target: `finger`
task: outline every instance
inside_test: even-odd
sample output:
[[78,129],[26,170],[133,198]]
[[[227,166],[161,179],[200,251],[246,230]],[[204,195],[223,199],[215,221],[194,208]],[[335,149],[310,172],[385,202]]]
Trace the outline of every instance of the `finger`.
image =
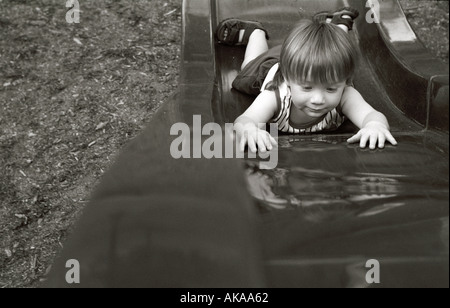
[[266,138],[265,140],[265,144],[268,151],[270,151],[274,148],[273,147],[269,138]]
[[249,149],[252,151],[250,152],[256,153],[257,151],[256,143],[255,142],[254,138],[250,136],[248,139],[248,143]]
[[369,141],[370,135],[364,134],[366,135],[362,135],[360,141],[360,146],[361,148],[365,148],[368,141]]
[[386,138],[384,133],[379,133],[378,138],[378,148],[380,148],[380,149],[384,148],[385,144]]
[[359,141],[360,141],[361,135],[361,131],[358,132],[358,133],[347,140],[348,143],[355,143]]
[[377,141],[378,137],[378,134],[371,134],[370,137],[370,141],[369,148],[372,150],[376,148]]
[[264,138],[265,143],[266,147],[269,151],[273,149],[273,148],[270,138],[271,136],[267,133]]
[[389,131],[387,134],[386,132],[386,137],[389,142],[393,145],[397,145],[398,144],[396,140]]
[[262,132],[258,134],[258,139],[259,143],[262,143],[263,144],[265,149],[270,150],[268,146],[269,145],[267,135],[265,132]]
[[271,142],[271,143],[273,147],[277,147],[278,145],[278,141],[277,143],[276,139],[271,136],[269,137]]
[[247,143],[247,138],[244,136],[242,136],[240,143],[240,151],[243,152],[245,151],[245,147]]
[[264,136],[261,134],[257,134],[257,142],[258,148],[261,153],[265,153],[266,151],[266,147],[264,139]]

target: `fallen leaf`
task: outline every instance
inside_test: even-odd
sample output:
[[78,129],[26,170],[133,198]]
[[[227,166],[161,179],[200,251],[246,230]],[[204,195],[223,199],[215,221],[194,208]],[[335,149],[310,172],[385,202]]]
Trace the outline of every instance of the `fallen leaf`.
[[97,125],[95,129],[96,131],[105,128],[108,123],[101,122],[101,123]]
[[12,257],[12,253],[10,249],[6,248],[5,251],[6,254],[8,258],[11,258]]

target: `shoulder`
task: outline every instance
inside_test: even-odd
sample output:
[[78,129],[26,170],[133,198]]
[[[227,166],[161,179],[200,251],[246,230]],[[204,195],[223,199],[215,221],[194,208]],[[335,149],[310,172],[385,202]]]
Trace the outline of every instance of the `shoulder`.
[[352,86],[346,86],[344,89],[341,100],[340,105],[342,107],[343,107],[347,104],[352,103],[363,101],[365,101],[364,100],[361,94]]
[[278,70],[279,66],[278,62],[277,64],[273,65],[267,73],[266,78],[265,77],[262,87],[261,85],[261,89],[266,89],[267,85],[275,80],[274,79],[274,78]]
[[279,63],[275,63],[277,64],[274,64],[268,72],[267,77],[272,77],[272,80],[278,70],[279,68]]
[[346,85],[344,89],[342,99],[343,100],[345,99],[359,94],[359,92],[351,85]]
[[351,85],[347,85],[344,89],[340,102],[336,109],[340,115],[344,115],[346,107],[349,105],[353,102],[358,101],[358,100],[361,96],[357,90]]

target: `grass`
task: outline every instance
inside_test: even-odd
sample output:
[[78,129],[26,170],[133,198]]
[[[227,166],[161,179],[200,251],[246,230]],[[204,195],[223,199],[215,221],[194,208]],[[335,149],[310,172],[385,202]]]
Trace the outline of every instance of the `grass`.
[[[80,24],[68,24],[65,18],[66,10],[63,0],[0,0],[0,222],[0,287],[36,287],[42,281],[87,202],[90,194],[123,146],[139,133],[159,107],[177,90],[181,36],[181,0],[80,0]],[[402,0],[408,15],[419,36],[435,55],[448,60],[448,1],[420,1]]]

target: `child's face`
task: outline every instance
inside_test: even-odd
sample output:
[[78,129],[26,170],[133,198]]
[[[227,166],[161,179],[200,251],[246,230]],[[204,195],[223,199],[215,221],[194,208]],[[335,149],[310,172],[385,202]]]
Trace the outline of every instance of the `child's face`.
[[346,85],[345,81],[327,85],[310,82],[307,81],[300,84],[292,83],[288,83],[291,90],[292,100],[295,107],[303,112],[310,117],[315,118],[321,117],[329,112],[338,106],[341,100],[342,95]]

